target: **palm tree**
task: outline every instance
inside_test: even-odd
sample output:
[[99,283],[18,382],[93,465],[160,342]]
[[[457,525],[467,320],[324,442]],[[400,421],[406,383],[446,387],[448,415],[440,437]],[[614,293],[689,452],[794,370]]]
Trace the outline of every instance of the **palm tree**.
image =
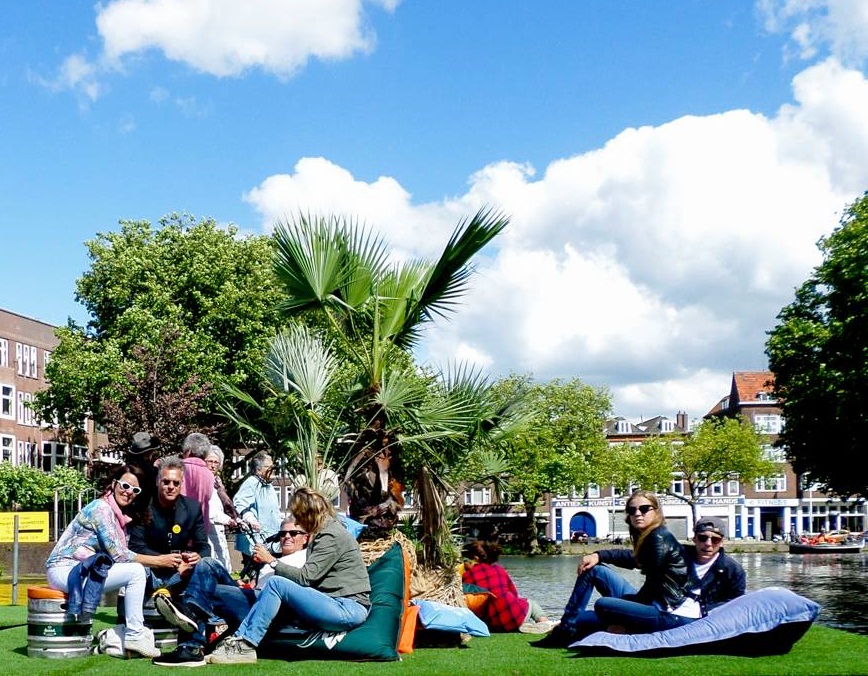
[[[344,479],[350,499],[350,516],[366,524],[375,532],[395,528],[403,502],[402,491],[408,468],[417,491],[436,485],[436,470],[449,464],[443,456],[454,444],[468,444],[480,426],[478,405],[472,398],[481,390],[470,385],[479,378],[468,371],[451,378],[449,374],[430,373],[415,366],[408,354],[419,341],[424,324],[453,312],[467,287],[472,271],[469,260],[507,226],[507,218],[488,209],[482,209],[470,219],[459,223],[437,261],[416,260],[397,264],[388,262],[385,244],[354,222],[340,217],[300,217],[275,227],[275,271],[286,296],[280,307],[287,317],[321,323],[337,344],[333,347],[353,366],[356,376],[345,417],[350,429],[341,438],[349,444],[350,453]],[[428,535],[438,528],[435,507],[434,522],[422,528]],[[422,504],[423,524],[427,518]]]

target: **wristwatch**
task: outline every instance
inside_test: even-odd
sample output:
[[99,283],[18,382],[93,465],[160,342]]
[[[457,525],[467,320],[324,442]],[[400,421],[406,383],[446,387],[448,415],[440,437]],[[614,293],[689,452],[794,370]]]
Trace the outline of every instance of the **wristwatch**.
[[272,569],[276,569],[278,563],[278,559],[274,558],[276,559],[271,560],[268,564]]

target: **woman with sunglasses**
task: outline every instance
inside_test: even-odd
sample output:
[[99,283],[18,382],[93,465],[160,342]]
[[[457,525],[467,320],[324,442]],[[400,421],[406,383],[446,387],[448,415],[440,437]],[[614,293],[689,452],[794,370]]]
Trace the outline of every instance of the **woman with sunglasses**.
[[[645,633],[684,624],[700,616],[692,606],[696,603],[688,590],[688,568],[680,543],[668,529],[657,496],[650,491],[636,490],[627,500],[625,517],[633,545],[632,549],[605,549],[584,556],[577,570],[578,576],[573,592],[559,623],[550,634],[532,645],[544,648],[564,647],[594,632],[610,628],[631,633]],[[646,581],[638,591],[609,565],[631,570],[639,567]],[[590,610],[585,609],[595,588],[602,596]]]
[[256,649],[279,614],[286,614],[302,626],[333,632],[348,631],[365,623],[370,607],[370,581],[357,541],[337,519],[331,502],[322,494],[310,488],[302,487],[295,492],[291,500],[290,508],[297,525],[309,535],[306,561],[300,569],[278,562],[273,563],[276,574],[269,577],[255,603],[235,633],[218,644],[209,660],[213,664],[255,663],[257,659]]
[[154,556],[137,554],[128,549],[126,528],[131,519],[127,514],[133,502],[142,491],[137,469],[129,465],[121,465],[112,474],[108,485],[102,495],[82,508],[60,537],[46,562],[47,579],[51,587],[65,593],[69,592],[68,580],[73,569],[80,563],[89,561],[97,554],[105,554],[113,561],[106,575],[103,591],[125,590],[126,626],[124,648],[126,652],[152,658],[160,655],[160,650],[154,646],[153,637],[144,631],[143,605],[147,576],[144,566],[174,566],[172,555]]

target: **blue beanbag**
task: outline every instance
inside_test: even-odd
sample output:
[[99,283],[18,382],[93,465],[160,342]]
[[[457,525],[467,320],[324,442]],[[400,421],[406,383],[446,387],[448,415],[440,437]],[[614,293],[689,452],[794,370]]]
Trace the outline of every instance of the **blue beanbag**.
[[456,607],[437,602],[426,600],[413,600],[413,604],[419,606],[419,623],[426,629],[468,634],[472,636],[487,637],[491,634],[486,624],[471,611],[467,608]]
[[750,656],[778,655],[787,653],[809,628],[820,612],[820,605],[785,588],[771,587],[748,593],[714,609],[705,617],[683,626],[654,633],[621,635],[598,631],[568,647],[581,650],[582,655],[610,656],[628,653],[632,656],[657,657],[696,654],[720,654]]

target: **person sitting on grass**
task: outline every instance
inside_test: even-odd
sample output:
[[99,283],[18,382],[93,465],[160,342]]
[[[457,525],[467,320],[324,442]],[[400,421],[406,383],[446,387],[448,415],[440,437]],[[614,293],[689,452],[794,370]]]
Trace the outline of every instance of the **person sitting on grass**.
[[513,581],[506,570],[497,563],[502,549],[498,544],[476,540],[465,545],[463,552],[464,564],[463,582],[486,589],[494,595],[477,613],[491,631],[508,632],[517,630],[523,633],[545,633],[551,629],[552,625],[537,602],[533,600],[520,597]]
[[293,624],[334,632],[349,631],[363,624],[368,616],[370,605],[370,581],[357,541],[338,520],[331,503],[323,494],[303,486],[294,493],[289,506],[297,524],[310,534],[306,563],[299,570],[279,563],[275,567],[276,574],[269,577],[256,602],[233,635],[220,642],[209,657],[209,663],[216,664],[256,663],[256,650],[273,624]]
[[296,525],[293,517],[287,517],[281,524],[278,534],[281,554],[279,558],[275,557],[269,546],[258,543],[253,548],[253,559],[263,565],[255,590],[242,587],[218,560],[209,557],[202,560],[194,569],[184,593],[177,602],[166,596],[155,596],[155,607],[169,623],[179,628],[178,647],[173,651],[162,655],[153,660],[154,664],[162,666],[199,666],[205,664],[205,649],[208,639],[206,635],[207,625],[225,622],[230,632],[235,630],[250,610],[270,575],[283,575],[286,570],[285,566],[300,568],[305,564],[308,533]]
[[[592,553],[583,557],[571,596],[558,625],[546,637],[530,645],[542,648],[564,648],[593,631],[606,629],[604,621],[594,610],[588,610],[587,606],[594,588],[602,597],[618,599],[636,599],[639,591],[609,565],[599,565],[602,558],[607,563],[627,568],[631,566],[632,551],[616,549]],[[694,525],[693,546],[682,546],[682,553],[688,567],[688,588],[693,599],[698,602],[699,610],[694,619],[706,615],[712,608],[745,594],[746,576],[740,564],[726,555],[722,547],[726,532],[726,524],[721,518],[711,516],[698,519]],[[622,618],[624,631],[636,630],[629,618]]]

